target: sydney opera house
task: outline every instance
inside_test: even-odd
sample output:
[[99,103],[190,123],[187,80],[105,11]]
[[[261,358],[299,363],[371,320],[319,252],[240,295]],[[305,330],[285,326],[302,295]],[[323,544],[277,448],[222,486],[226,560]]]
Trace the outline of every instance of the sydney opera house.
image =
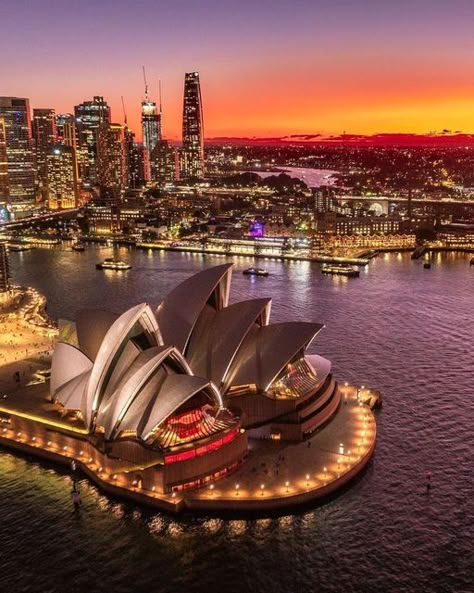
[[173,289],[154,312],[148,304],[139,304],[120,315],[98,310],[83,310],[74,321],[61,322],[59,337],[53,352],[48,400],[39,404],[39,411],[15,417],[17,436],[32,430],[23,423],[35,418],[35,446],[47,445],[90,467],[97,467],[97,474],[116,486],[166,496],[202,487],[239,472],[248,461],[251,442],[262,440],[297,443],[308,439],[332,421],[341,407],[342,392],[332,375],[330,362],[320,356],[307,354],[306,349],[324,326],[316,323],[302,322],[270,323],[271,299],[265,298],[229,304],[232,263],[206,269],[189,278]]

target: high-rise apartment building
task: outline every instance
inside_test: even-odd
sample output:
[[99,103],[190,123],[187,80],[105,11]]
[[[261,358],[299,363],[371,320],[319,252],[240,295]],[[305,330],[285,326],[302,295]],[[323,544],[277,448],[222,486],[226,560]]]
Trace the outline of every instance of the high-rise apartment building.
[[38,180],[42,196],[46,199],[47,189],[47,159],[50,147],[56,143],[57,137],[55,113],[54,109],[47,109],[33,108],[32,130],[36,156],[36,164]]
[[117,123],[102,123],[97,130],[97,179],[100,186],[116,198],[119,198],[122,193],[128,186],[128,169],[127,162],[125,126]]
[[204,146],[203,115],[199,73],[194,72],[185,74],[183,113],[182,146],[182,160],[181,169],[183,177],[203,177],[204,173]]
[[144,147],[143,143],[134,142],[129,154],[129,188],[133,189],[137,189],[144,186],[150,179],[149,175],[150,167],[148,150]]
[[47,196],[50,209],[65,209],[77,207],[79,198],[78,173],[76,154],[73,147],[62,144],[57,144],[50,147],[47,157]]
[[0,117],[0,207],[8,202],[9,198],[9,189],[8,166],[7,154],[6,135],[6,130],[5,126],[4,119]]
[[135,134],[127,126],[125,129],[125,146],[128,181],[128,189],[138,189],[144,185],[150,179],[146,176],[149,169],[148,156],[148,152],[141,143],[137,143],[135,140]]
[[17,210],[24,210],[34,205],[36,196],[35,180],[36,176],[35,163],[31,130],[31,120],[29,100],[25,98],[9,97],[0,97],[0,118],[3,118],[5,129],[7,158],[8,162],[9,200],[13,208]]
[[103,123],[110,124],[110,108],[102,96],[94,96],[92,101],[86,101],[74,107],[79,144],[79,162],[84,161],[83,171],[81,170],[81,178],[83,182],[91,184],[98,182],[96,162],[97,156],[97,135],[98,129]]
[[152,156],[156,167],[156,180],[160,183],[171,183],[179,178],[179,162],[177,149],[166,140],[160,140],[156,146]]

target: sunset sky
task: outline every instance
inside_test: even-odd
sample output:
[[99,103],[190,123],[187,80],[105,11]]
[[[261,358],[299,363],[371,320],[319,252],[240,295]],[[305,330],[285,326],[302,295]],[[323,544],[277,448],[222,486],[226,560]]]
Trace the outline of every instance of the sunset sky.
[[139,0],[17,0],[3,4],[0,16],[1,76],[0,95],[29,96],[33,107],[54,107],[59,112],[71,112],[75,104],[100,94],[111,104],[114,121],[123,121],[120,96],[124,95],[129,123],[140,137],[139,112],[143,92],[142,63],[146,66],[151,96],[158,99],[158,79],[162,80],[165,136],[172,138],[180,136],[184,72],[200,71],[206,136],[272,136],[307,133],[338,134],[342,133],[411,132],[424,133],[446,129],[474,132],[474,0]]

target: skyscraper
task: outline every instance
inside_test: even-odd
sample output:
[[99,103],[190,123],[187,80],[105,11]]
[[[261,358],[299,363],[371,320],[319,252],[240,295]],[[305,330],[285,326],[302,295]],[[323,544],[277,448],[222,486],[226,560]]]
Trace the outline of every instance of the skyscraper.
[[94,96],[92,101],[86,101],[74,107],[79,143],[79,151],[82,153],[78,160],[81,162],[84,156],[84,169],[81,173],[82,181],[88,183],[92,184],[98,181],[96,166],[97,150],[97,133],[99,126],[103,123],[110,123],[110,108],[102,96]]
[[8,162],[7,159],[6,132],[4,120],[1,116],[0,118],[0,206],[4,205],[8,202],[9,196]]
[[97,131],[97,179],[99,184],[112,196],[117,200],[128,185],[128,172],[126,150],[125,126],[115,123],[110,123],[104,122],[99,127]]
[[185,73],[183,112],[182,149],[182,175],[185,177],[203,177],[204,173],[204,143],[202,103],[199,76],[199,72]]
[[57,133],[58,143],[74,148],[77,162],[78,172],[78,178],[79,184],[86,175],[89,161],[88,156],[88,149],[87,144],[81,147],[79,139],[79,133],[75,118],[73,114],[58,114],[56,117]]
[[17,210],[23,210],[34,205],[36,196],[35,181],[35,169],[33,147],[31,132],[31,121],[29,100],[25,98],[9,97],[0,97],[0,116],[4,121],[6,136],[6,148],[8,163],[9,195],[9,200],[13,208]]
[[33,108],[33,114],[32,129],[36,155],[37,174],[41,192],[44,198],[46,198],[47,190],[47,157],[51,146],[56,143],[57,137],[55,114],[54,109],[47,109]]
[[152,155],[157,144],[161,139],[161,113],[158,112],[156,102],[150,100],[147,94],[141,105],[141,117],[142,129],[143,145],[148,151],[150,163],[150,177],[152,180],[156,180],[157,173],[156,168]]
[[57,144],[50,147],[47,156],[47,195],[50,209],[60,209],[75,208],[78,204],[78,180],[77,161],[75,151],[73,147],[62,144]]
[[137,189],[143,186],[146,182],[145,171],[149,171],[148,152],[141,143],[137,143],[135,140],[135,134],[125,125],[125,143],[126,161],[128,180],[128,189]]

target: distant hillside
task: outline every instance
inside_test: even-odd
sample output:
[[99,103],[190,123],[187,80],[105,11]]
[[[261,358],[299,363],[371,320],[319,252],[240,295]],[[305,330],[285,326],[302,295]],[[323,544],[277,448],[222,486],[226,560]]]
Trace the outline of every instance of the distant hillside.
[[207,138],[205,143],[219,145],[223,144],[246,145],[252,144],[257,145],[283,145],[287,144],[316,145],[339,145],[405,147],[413,146],[438,147],[457,147],[474,146],[474,134],[468,134],[446,130],[439,133],[422,135],[418,134],[384,133],[372,135],[363,135],[347,134],[336,136],[325,136],[317,134],[302,134],[279,137],[221,137]]

